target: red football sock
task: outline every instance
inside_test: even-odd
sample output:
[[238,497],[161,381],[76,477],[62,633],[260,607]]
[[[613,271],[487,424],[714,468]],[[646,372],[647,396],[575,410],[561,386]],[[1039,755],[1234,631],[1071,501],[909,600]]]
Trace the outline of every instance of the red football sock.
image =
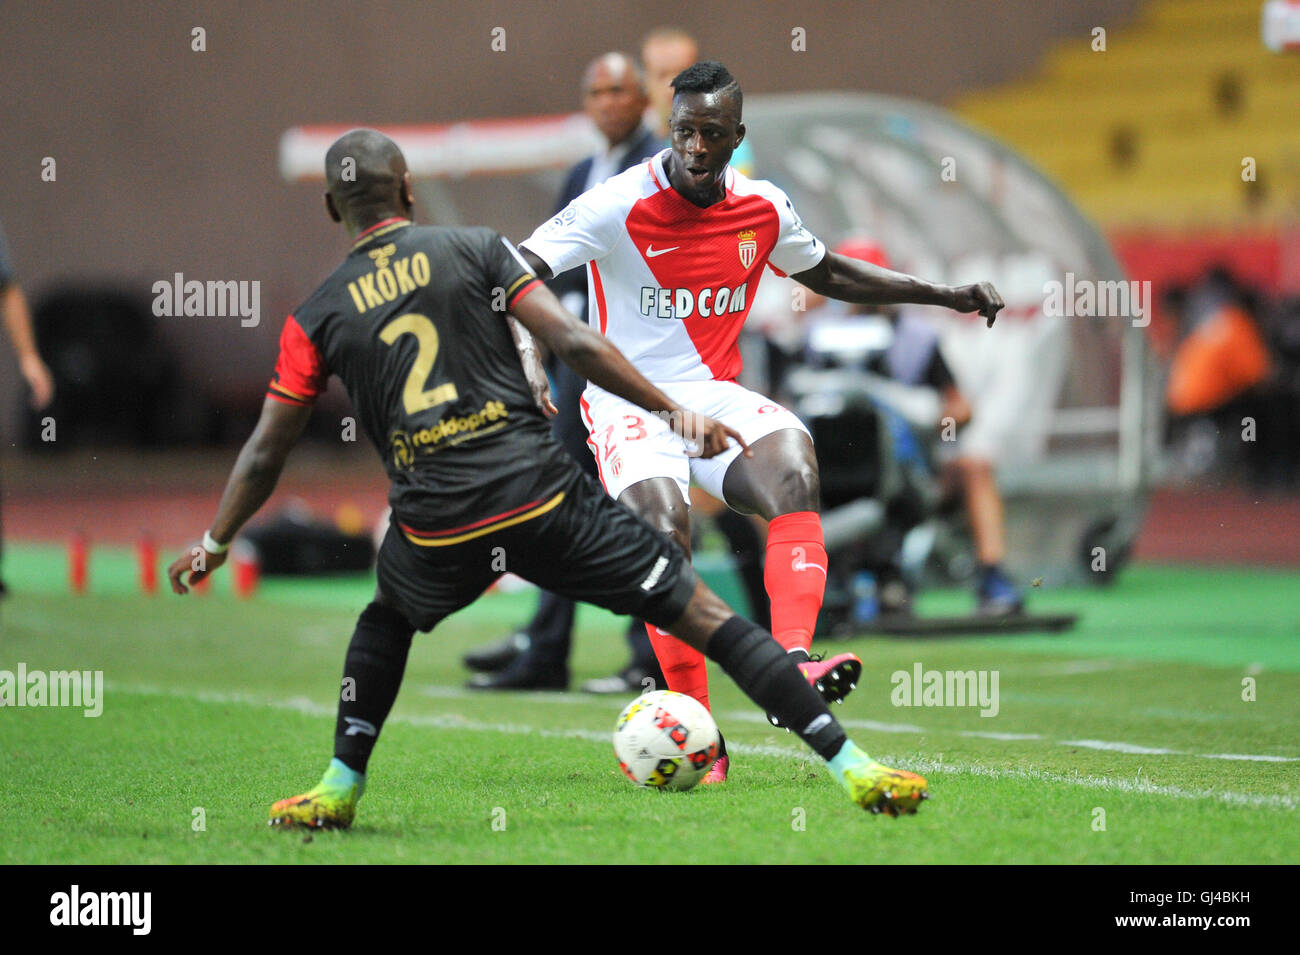
[[667,683],[667,689],[689,695],[709,709],[707,669],[704,655],[667,632],[647,623],[646,628],[652,646]]
[[765,585],[770,598],[773,637],[787,650],[809,649],[824,595],[828,563],[820,517],[815,511],[789,513],[776,517],[769,524],[764,575]]

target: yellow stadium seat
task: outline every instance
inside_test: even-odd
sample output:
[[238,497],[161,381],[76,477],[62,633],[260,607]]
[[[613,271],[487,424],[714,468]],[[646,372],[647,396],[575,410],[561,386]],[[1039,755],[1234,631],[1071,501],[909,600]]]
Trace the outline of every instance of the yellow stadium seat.
[[[1180,224],[1275,221],[1300,209],[1300,166],[1300,83],[1300,55],[1274,54],[1260,42],[1260,0],[1154,0],[1143,7],[1136,23],[1107,30],[1105,51],[1094,51],[1091,32],[1050,49],[1033,78],[965,96],[954,108],[973,125],[1009,143],[1066,189],[1103,225]],[[1259,185],[1242,181],[1243,162],[1252,163]]]

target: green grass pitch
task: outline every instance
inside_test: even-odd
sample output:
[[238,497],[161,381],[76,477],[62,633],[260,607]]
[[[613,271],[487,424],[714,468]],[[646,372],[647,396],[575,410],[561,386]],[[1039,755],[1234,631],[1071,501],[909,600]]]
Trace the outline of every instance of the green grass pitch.
[[[795,737],[774,729],[719,671],[712,672],[713,709],[735,755],[728,784],[674,795],[636,789],[621,776],[608,738],[623,700],[570,694],[478,694],[464,690],[460,653],[521,623],[532,605],[529,594],[490,595],[415,644],[401,695],[372,762],[367,792],[352,831],[312,835],[272,830],[264,822],[270,802],[313,785],[330,756],[334,698],[353,622],[373,586],[364,576],[324,582],[267,582],[254,601],[235,601],[224,579],[205,598],[133,595],[128,555],[105,553],[92,566],[92,594],[68,597],[58,550],[25,545],[6,554],[6,576],[15,593],[0,606],[0,670],[103,670],[106,690],[101,717],[66,708],[0,708],[0,863],[527,863],[531,862],[714,863],[1280,863],[1300,858],[1300,626],[1296,611],[1300,574],[1134,567],[1112,591],[1034,591],[1036,610],[1080,610],[1083,622],[1071,635],[911,641],[865,638],[820,647],[855,649],[867,666],[857,691],[836,711],[858,743],[881,760],[926,774],[934,796],[915,817],[894,820],[857,811]],[[892,673],[924,669],[998,671],[998,715],[982,718],[978,707],[900,707],[891,703]],[[576,642],[573,682],[614,671],[622,662],[621,620],[583,607]],[[968,610],[967,593],[935,593],[922,602],[927,612]],[[1242,698],[1249,677],[1256,699]]]

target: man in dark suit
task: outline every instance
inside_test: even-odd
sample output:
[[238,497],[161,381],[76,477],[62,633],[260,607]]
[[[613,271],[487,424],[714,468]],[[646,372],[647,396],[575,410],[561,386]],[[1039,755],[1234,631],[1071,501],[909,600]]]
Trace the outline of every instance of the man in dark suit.
[[[583,192],[658,152],[666,143],[643,123],[649,101],[643,77],[631,56],[614,52],[599,57],[590,63],[583,74],[583,108],[608,143],[605,148],[574,166],[567,176],[556,207],[557,213]],[[467,654],[464,661],[469,668],[481,671],[468,685],[477,689],[567,689],[568,662],[575,611],[574,601],[543,591],[534,618],[523,628],[500,642]],[[588,432],[580,416],[579,399],[586,384],[567,365],[551,358],[548,363],[554,402],[559,410],[553,423],[556,436],[583,469],[596,477],[595,461],[587,445]],[[622,671],[610,677],[587,681],[582,689],[599,693],[639,692],[666,686],[642,622],[631,620],[627,635],[632,659]],[[557,276],[547,284],[570,312],[583,318],[587,315],[587,270],[575,269]]]

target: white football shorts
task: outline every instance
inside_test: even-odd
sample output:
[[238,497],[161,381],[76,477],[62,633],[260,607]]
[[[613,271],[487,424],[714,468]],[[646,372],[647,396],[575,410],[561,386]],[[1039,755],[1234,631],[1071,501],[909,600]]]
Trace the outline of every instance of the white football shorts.
[[[671,429],[669,422],[599,388],[588,386],[582,398],[582,415],[589,432],[588,444],[595,457],[600,477],[609,495],[616,499],[631,485],[651,478],[666,477],[676,481],[684,500],[689,502],[689,486],[692,480],[710,495],[724,501],[722,486],[727,470],[742,450],[734,440],[725,452],[708,460],[689,454],[686,442]],[[684,408],[713,418],[739,432],[749,445],[774,432],[792,428],[810,434],[797,415],[763,395],[730,381],[703,380],[665,383],[657,381],[656,386]]]

